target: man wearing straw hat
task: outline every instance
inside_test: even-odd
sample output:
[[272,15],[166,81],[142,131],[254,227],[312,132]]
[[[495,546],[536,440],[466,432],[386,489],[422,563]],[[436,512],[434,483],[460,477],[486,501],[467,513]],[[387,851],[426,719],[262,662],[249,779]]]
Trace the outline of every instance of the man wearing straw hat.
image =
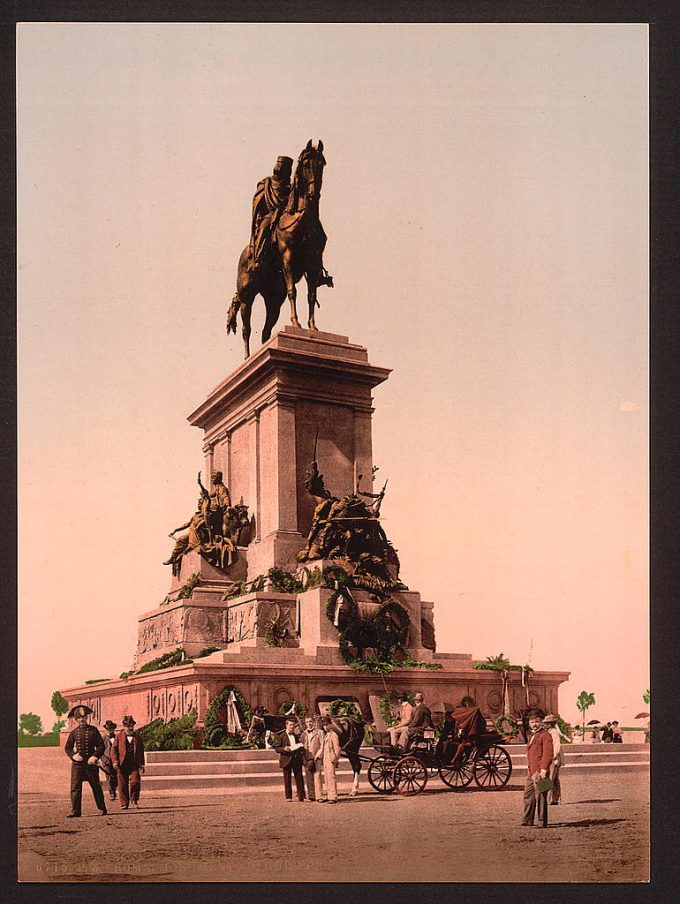
[[82,783],[86,780],[92,789],[94,799],[100,815],[108,815],[99,776],[98,760],[104,751],[104,743],[100,733],[96,728],[88,723],[88,716],[94,712],[89,706],[77,705],[70,710],[68,717],[76,720],[78,726],[70,732],[64,748],[66,754],[71,761],[71,782],[70,787],[71,811],[66,818],[76,818],[82,815]]
[[564,754],[561,749],[561,743],[562,739],[567,740],[566,736],[562,733],[557,723],[557,716],[551,713],[545,716],[544,723],[552,739],[553,745],[553,760],[550,769],[549,776],[553,783],[550,795],[550,805],[558,805],[561,798],[561,786],[559,776],[561,766],[564,765]]

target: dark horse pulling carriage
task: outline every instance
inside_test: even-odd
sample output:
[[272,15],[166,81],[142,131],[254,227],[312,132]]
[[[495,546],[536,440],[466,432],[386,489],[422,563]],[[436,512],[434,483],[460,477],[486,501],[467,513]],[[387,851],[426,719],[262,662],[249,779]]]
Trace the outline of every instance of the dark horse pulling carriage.
[[403,795],[417,794],[425,789],[429,776],[437,775],[453,791],[463,791],[473,780],[481,790],[499,790],[508,784],[512,771],[510,755],[500,745],[503,739],[498,733],[487,730],[485,720],[478,707],[451,709],[454,721],[445,721],[441,735],[437,738],[435,729],[425,729],[422,734],[413,738],[409,749],[405,752],[391,746],[387,732],[374,737],[374,747],[380,754],[369,761],[368,780],[375,790],[383,794],[397,792]]

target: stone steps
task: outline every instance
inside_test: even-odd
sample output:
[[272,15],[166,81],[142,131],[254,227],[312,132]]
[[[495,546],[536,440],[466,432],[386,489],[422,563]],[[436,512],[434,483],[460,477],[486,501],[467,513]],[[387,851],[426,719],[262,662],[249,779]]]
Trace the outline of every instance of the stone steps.
[[[148,752],[147,766],[143,781],[146,790],[163,793],[197,790],[212,790],[218,792],[273,791],[280,790],[281,780],[277,754],[271,750],[198,750],[186,751]],[[565,764],[563,768],[567,774],[572,770],[581,774],[600,774],[604,771],[629,772],[649,769],[649,746],[641,744],[612,745],[565,745]],[[523,777],[526,769],[526,746],[508,744],[505,748],[511,756],[514,776]],[[347,759],[342,759],[338,769],[338,774],[342,785],[349,785],[352,775],[351,768]],[[361,755],[367,759],[379,754],[372,748],[362,748]],[[367,789],[366,770],[368,763],[364,762],[362,770],[362,788]]]

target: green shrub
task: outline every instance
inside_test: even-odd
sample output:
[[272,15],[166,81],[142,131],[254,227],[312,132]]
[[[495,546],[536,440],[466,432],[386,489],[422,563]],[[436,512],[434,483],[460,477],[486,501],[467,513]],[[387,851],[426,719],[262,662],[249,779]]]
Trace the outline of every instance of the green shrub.
[[89,679],[84,682],[84,684],[88,685],[102,683],[109,681],[113,679],[107,678],[100,678],[98,679]]
[[166,722],[162,719],[156,719],[139,729],[139,733],[144,743],[145,749],[152,751],[159,750],[192,750],[200,730],[195,725],[198,713],[192,709],[188,714]]
[[[139,674],[171,667],[186,663],[192,661],[187,658],[184,649],[180,647],[171,652],[166,653],[161,656],[146,663],[139,668],[136,673]],[[133,671],[127,674],[134,674]]]

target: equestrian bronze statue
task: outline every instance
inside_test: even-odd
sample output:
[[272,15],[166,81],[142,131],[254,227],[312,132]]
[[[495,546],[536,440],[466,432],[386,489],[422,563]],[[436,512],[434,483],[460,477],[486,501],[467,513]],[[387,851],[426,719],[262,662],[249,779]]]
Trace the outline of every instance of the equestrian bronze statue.
[[293,177],[290,183],[291,157],[278,157],[272,176],[259,182],[253,202],[250,242],[240,255],[237,276],[237,288],[227,316],[227,333],[236,332],[237,315],[240,311],[246,358],[250,353],[251,313],[254,300],[259,293],[264,298],[266,317],[262,335],[263,344],[269,339],[279,316],[281,307],[287,295],[290,305],[292,326],[300,327],[296,306],[296,284],[305,276],[309,311],[307,326],[311,330],[317,330],[314,317],[317,300],[317,288],[321,285],[333,286],[333,280],[323,267],[322,257],[327,238],[319,219],[319,202],[325,161],[322,140],[315,149],[310,140],[298,159]]

